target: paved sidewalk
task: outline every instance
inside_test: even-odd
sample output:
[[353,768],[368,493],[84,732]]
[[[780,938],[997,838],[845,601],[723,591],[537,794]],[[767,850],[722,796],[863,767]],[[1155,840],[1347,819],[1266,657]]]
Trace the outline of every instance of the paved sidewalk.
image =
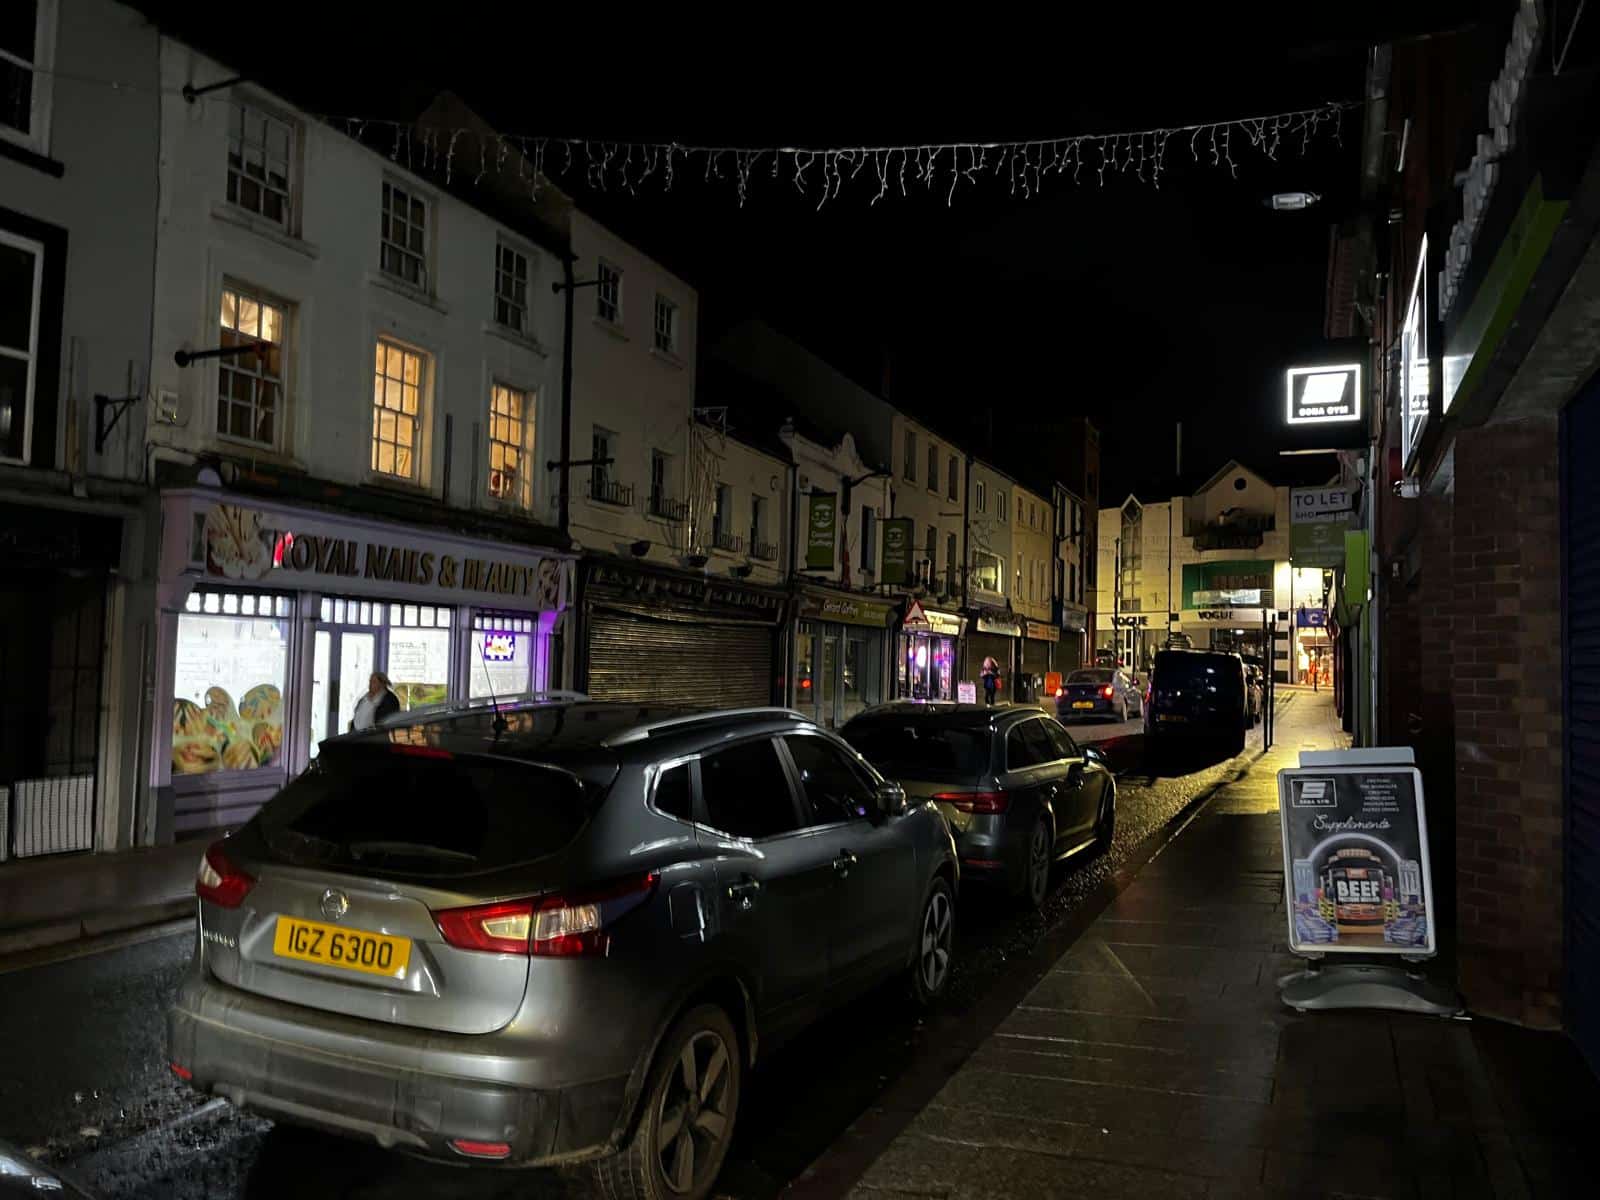
[[195,869],[209,837],[182,840],[170,845],[107,853],[49,857],[0,863],[0,957],[135,928],[192,915]]
[[1267,1197],[1354,1196],[1382,1197],[1591,1195],[1596,1088],[1565,1039],[1488,1023],[1369,1013],[1294,1014],[1280,1003],[1275,981],[1301,963],[1286,952],[1276,769],[1294,764],[1300,749],[1343,746],[1329,696],[1299,692],[1281,703],[1275,746],[1243,778],[1229,785],[1148,865],[870,1166],[851,1194],[858,1197]]

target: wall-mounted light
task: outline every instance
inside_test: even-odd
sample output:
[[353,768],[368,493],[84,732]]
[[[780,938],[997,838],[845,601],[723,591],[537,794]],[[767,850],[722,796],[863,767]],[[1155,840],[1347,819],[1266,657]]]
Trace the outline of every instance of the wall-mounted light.
[[1266,205],[1274,211],[1300,211],[1316,205],[1321,199],[1320,195],[1307,191],[1288,191],[1274,194],[1267,199]]

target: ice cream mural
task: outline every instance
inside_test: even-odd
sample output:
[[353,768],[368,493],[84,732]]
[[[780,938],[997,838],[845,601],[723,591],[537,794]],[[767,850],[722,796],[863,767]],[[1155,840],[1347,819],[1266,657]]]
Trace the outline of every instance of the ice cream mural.
[[204,707],[182,697],[174,701],[172,765],[174,773],[192,774],[223,770],[250,769],[272,763],[281,749],[283,715],[280,689],[270,684],[260,684],[248,690],[236,705],[226,689],[213,686],[206,691]]

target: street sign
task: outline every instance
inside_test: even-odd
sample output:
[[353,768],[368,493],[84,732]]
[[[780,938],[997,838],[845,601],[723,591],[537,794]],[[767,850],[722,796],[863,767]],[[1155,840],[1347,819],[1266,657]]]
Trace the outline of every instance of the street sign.
[[1359,362],[1328,366],[1293,368],[1286,372],[1287,394],[1287,421],[1291,424],[1353,422],[1361,419],[1361,367]]
[[1311,766],[1280,770],[1278,777],[1290,948],[1293,953],[1314,957],[1329,954],[1399,955],[1414,959],[1432,956],[1437,951],[1422,776],[1416,767],[1390,763],[1344,766]]
[[883,521],[884,546],[883,555],[883,583],[887,585],[904,585],[910,583],[913,533],[913,521],[909,518],[891,518]]
[[1294,567],[1320,567],[1329,568],[1341,566],[1345,560],[1345,529],[1343,525],[1325,521],[1291,524],[1291,557]]
[[830,570],[834,567],[837,529],[837,496],[833,493],[813,493],[810,497],[807,550],[807,570]]
[[1348,520],[1355,507],[1355,489],[1350,486],[1291,489],[1291,524],[1327,522],[1344,522]]

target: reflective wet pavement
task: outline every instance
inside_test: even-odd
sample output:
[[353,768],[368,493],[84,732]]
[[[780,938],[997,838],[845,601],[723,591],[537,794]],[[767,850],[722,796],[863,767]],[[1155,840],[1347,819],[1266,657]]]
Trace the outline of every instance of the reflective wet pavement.
[[935,1094],[919,1104],[891,1094],[807,1174],[796,1194],[906,1197],[1163,1196],[1246,1197],[1366,1196],[1371,1197],[1592,1195],[1594,1158],[1589,1148],[1598,1092],[1564,1039],[1478,1022],[1371,1013],[1294,1014],[1277,999],[1277,979],[1302,965],[1286,953],[1275,773],[1305,747],[1328,747],[1338,741],[1327,699],[1302,695],[1285,708],[1274,751],[1216,797],[1075,940]]

